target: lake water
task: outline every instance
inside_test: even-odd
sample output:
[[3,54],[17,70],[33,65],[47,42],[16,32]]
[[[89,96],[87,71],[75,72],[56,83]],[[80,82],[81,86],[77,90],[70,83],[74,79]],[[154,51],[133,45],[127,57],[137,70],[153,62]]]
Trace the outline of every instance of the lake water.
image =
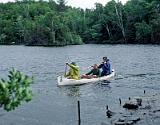
[[[144,90],[148,93],[160,93],[160,46],[156,45],[90,45],[79,45],[60,47],[38,47],[16,46],[0,46],[0,78],[4,78],[7,79],[8,71],[14,67],[29,76],[35,76],[35,84],[31,85],[31,87],[35,94],[32,101],[28,102],[29,103],[24,102],[17,108],[13,111],[9,112],[4,111],[1,107],[0,112],[0,125],[78,125],[78,118],[77,101],[80,101],[81,111],[81,125],[101,125],[101,123],[108,123],[111,121],[106,116],[106,106],[108,105],[110,110],[118,111],[124,109],[119,104],[119,98],[121,98],[123,104],[129,97],[133,97],[138,95],[142,95]],[[91,69],[85,70],[81,70],[95,63],[101,64],[103,56],[107,56],[110,60],[111,66],[116,72],[115,78],[108,80],[110,81],[101,82],[85,85],[70,87],[57,87],[57,76],[64,74],[65,68],[65,62],[70,62],[75,61],[81,67],[80,74],[87,73]],[[149,125],[153,123],[152,116],[146,114],[138,124],[145,125]],[[154,125],[158,124],[159,120],[155,120]]]

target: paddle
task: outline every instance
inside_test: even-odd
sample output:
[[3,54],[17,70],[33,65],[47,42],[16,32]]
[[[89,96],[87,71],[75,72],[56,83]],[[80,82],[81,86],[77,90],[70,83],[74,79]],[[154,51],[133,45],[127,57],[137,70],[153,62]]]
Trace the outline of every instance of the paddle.
[[65,68],[64,76],[66,76],[67,66],[67,62]]
[[64,76],[65,78],[66,76],[67,66],[67,62],[66,64],[64,74],[65,75],[60,77],[60,82],[62,82]]
[[90,66],[88,67],[82,69],[85,70],[91,68],[93,66]]

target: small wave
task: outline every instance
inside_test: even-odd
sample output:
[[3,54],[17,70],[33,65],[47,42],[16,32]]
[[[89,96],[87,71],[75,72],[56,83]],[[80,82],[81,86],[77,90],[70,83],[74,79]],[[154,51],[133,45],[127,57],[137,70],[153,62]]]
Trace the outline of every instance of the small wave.
[[159,76],[160,74],[160,73],[144,73],[140,74],[130,74],[120,75],[116,75],[115,80],[126,79],[124,78],[129,78],[138,77],[136,78],[141,77],[146,78],[152,76]]

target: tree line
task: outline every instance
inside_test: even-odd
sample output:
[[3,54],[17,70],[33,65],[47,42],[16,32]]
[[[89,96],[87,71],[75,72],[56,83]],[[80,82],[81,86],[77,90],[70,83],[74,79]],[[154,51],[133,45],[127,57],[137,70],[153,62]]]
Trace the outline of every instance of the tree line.
[[91,9],[87,9],[77,8],[66,5],[67,1],[65,0],[59,0],[55,1],[53,0],[45,1],[41,0],[37,1],[33,0],[17,0],[14,2],[0,3],[0,44],[22,44],[34,46],[34,45],[51,46],[78,45],[83,43],[88,44],[92,43],[93,44],[160,44],[160,0],[129,0],[124,6],[121,2],[113,0],[109,2],[104,6],[100,3],[95,3],[95,7]]

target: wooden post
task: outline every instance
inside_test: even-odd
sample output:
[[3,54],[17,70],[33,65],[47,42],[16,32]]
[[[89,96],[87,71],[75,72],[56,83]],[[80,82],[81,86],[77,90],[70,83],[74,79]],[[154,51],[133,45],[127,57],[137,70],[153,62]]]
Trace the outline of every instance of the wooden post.
[[108,104],[106,107],[107,111],[108,109]]
[[121,106],[121,99],[119,97],[120,104]]
[[80,101],[78,101],[78,125],[82,124],[81,123],[80,112]]

